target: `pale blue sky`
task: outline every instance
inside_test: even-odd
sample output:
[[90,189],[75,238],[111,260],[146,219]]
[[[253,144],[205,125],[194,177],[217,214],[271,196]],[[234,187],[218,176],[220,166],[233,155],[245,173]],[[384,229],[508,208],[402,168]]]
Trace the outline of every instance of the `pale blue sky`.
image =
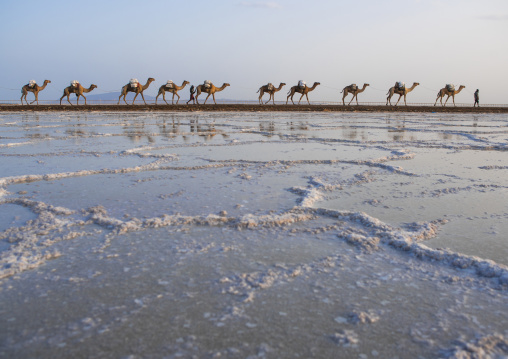
[[53,82],[40,94],[40,99],[58,99],[71,80],[76,79],[85,85],[95,83],[100,87],[92,93],[117,91],[133,77],[144,83],[149,76],[157,80],[145,93],[155,96],[158,87],[170,79],[178,83],[187,80],[196,85],[208,79],[218,85],[228,81],[232,86],[220,94],[220,98],[243,99],[257,99],[256,91],[262,84],[286,82],[287,86],[275,98],[284,101],[287,90],[301,79],[310,84],[317,80],[323,84],[310,95],[311,100],[339,101],[341,97],[340,90],[351,83],[372,85],[360,96],[360,101],[386,101],[386,91],[396,81],[421,82],[407,100],[413,102],[434,102],[437,90],[447,83],[464,84],[468,88],[456,97],[456,102],[471,102],[474,89],[480,88],[482,103],[508,103],[508,69],[508,0],[358,0],[354,1],[326,0],[305,1],[301,0],[252,1],[246,0],[135,0],[42,1],[38,0],[14,1],[0,0],[0,43],[2,47],[0,100],[20,99],[19,89],[32,78],[40,84],[47,78]]

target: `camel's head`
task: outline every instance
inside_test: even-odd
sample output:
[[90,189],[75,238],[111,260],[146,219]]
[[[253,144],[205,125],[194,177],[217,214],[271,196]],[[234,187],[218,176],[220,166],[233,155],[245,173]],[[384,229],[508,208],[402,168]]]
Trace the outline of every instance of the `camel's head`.
[[366,86],[370,86],[371,85],[367,83],[363,84]]
[[413,85],[416,86],[421,84],[417,82],[416,82],[415,81]]
[[467,87],[463,85],[460,85],[459,88],[463,88],[462,89]]
[[151,82],[150,83],[154,81],[155,81],[155,79],[150,77],[151,78],[148,78],[147,82]]
[[47,84],[52,82],[49,80],[45,80],[44,83]]
[[228,83],[224,83],[225,88],[226,87],[230,86],[230,84]]
[[287,84],[282,82],[281,85],[284,86]]
[[184,79],[183,85],[191,84],[190,83],[190,82],[185,80]]
[[93,84],[92,83],[90,87],[93,91],[93,89],[97,88],[97,85]]
[[320,85],[320,82],[315,82],[316,87],[318,85]]

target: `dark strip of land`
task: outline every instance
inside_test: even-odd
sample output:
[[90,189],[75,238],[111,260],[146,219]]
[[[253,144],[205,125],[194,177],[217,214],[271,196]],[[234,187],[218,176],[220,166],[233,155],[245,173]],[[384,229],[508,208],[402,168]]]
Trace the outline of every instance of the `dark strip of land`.
[[246,104],[203,104],[199,105],[85,105],[74,106],[68,105],[0,105],[0,112],[46,112],[50,111],[57,112],[90,112],[94,111],[109,112],[124,112],[139,111],[143,112],[158,111],[194,112],[199,111],[246,112],[275,112],[284,111],[288,112],[292,111],[309,112],[413,112],[436,113],[508,113],[508,107],[467,107],[463,106],[457,107],[450,106],[445,107],[439,106],[390,106],[368,105],[351,106],[333,105],[268,105]]

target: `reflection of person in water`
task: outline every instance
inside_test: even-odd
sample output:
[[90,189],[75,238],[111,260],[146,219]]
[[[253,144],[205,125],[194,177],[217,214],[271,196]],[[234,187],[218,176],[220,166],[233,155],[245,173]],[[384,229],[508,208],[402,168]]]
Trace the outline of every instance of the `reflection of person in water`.
[[194,105],[195,103],[194,93],[196,92],[194,85],[193,87],[193,84],[190,88],[190,98],[188,102],[187,100],[187,103],[188,105],[190,101],[192,101]]
[[479,89],[477,89],[474,94],[474,106],[475,108],[477,104],[479,108]]

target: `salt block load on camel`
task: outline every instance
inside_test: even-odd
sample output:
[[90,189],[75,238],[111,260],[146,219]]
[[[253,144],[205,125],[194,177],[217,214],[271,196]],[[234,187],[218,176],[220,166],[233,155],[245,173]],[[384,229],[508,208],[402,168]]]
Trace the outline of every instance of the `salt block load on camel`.
[[292,103],[294,104],[293,99],[294,94],[296,93],[300,93],[301,95],[300,100],[299,98],[298,105],[305,94],[309,106],[310,104],[308,97],[308,93],[313,90],[320,84],[319,82],[315,82],[312,87],[309,88],[306,84],[305,81],[300,80],[298,84],[298,85],[291,87],[290,92],[289,90],[286,103],[287,105],[290,98],[291,98]]
[[198,99],[199,95],[202,93],[207,93],[208,95],[203,103],[206,104],[207,99],[212,95],[214,103],[216,104],[215,95],[216,92],[219,92],[223,90],[230,85],[229,83],[225,83],[219,88],[215,87],[211,81],[207,80],[202,84],[197,86],[196,91],[196,103],[199,104]]
[[85,101],[85,105],[87,105],[86,98],[83,94],[84,93],[88,93],[92,91],[93,89],[97,88],[97,85],[93,84],[92,83],[88,89],[87,89],[82,86],[77,80],[72,80],[70,86],[69,86],[65,88],[62,96],[60,99],[60,106],[62,103],[62,99],[67,96],[67,100],[72,106],[72,104],[69,99],[70,94],[76,94],[77,99],[77,103],[79,106],[79,99],[81,95],[83,97]]
[[23,98],[28,106],[28,102],[26,98],[28,93],[29,92],[30,92],[34,93],[35,97],[34,102],[33,100],[30,104],[37,102],[37,106],[39,104],[38,101],[38,93],[43,90],[44,90],[47,85],[48,84],[52,82],[49,80],[45,80],[43,84],[43,86],[38,86],[35,80],[30,80],[28,84],[24,85],[21,90],[22,95],[21,98],[21,103],[23,106]]
[[146,106],[146,102],[144,98],[143,91],[147,89],[151,83],[152,82],[156,80],[152,77],[148,78],[146,83],[143,87],[141,85],[136,78],[132,78],[129,82],[129,83],[123,86],[121,91],[121,95],[119,97],[118,103],[116,104],[119,104],[122,97],[123,95],[123,99],[126,104],[127,104],[126,99],[125,99],[128,92],[134,92],[135,94],[132,104],[134,104],[136,98],[140,93],[145,104]]

